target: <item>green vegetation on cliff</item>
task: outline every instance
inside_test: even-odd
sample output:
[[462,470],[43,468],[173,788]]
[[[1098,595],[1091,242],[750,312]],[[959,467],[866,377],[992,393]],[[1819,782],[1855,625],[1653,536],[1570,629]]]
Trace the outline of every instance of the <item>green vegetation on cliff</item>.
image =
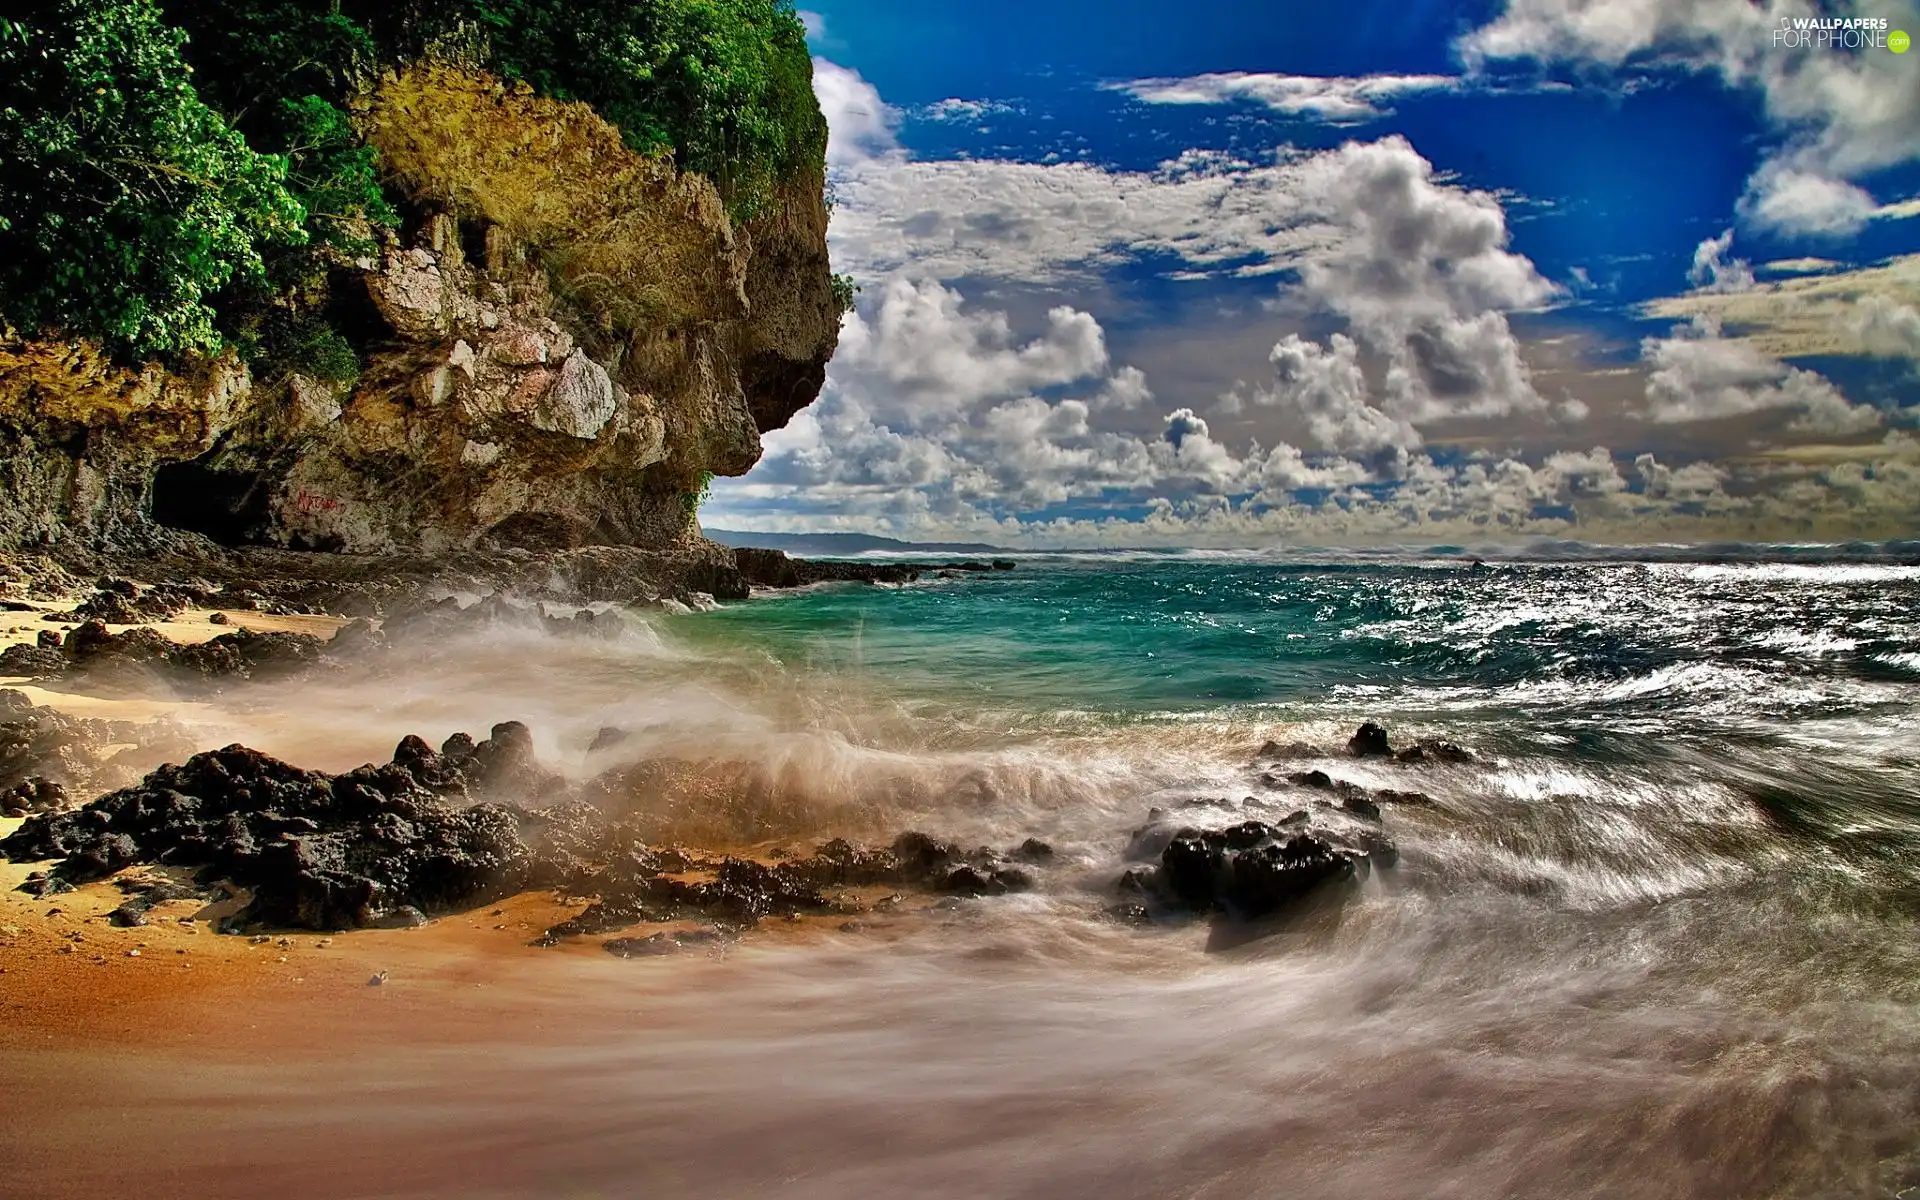
[[318,316],[330,269],[368,249],[409,203],[355,123],[381,73],[425,58],[447,59],[491,72],[552,99],[584,102],[615,126],[631,150],[663,156],[714,181],[736,221],[755,217],[783,183],[821,175],[827,129],[813,97],[804,31],[787,0],[23,0],[0,25],[0,321],[30,335],[48,332],[89,335],[129,358],[207,351],[237,342],[265,372],[294,368],[325,379],[351,378],[354,350]]
[[56,0],[24,4],[0,32],[0,319],[26,331],[55,328],[84,332],[136,355],[216,349],[221,341],[211,297],[236,279],[265,279],[263,254],[304,240],[302,207],[287,190],[285,160],[257,152],[197,95],[179,51],[184,36],[162,22],[150,0]]

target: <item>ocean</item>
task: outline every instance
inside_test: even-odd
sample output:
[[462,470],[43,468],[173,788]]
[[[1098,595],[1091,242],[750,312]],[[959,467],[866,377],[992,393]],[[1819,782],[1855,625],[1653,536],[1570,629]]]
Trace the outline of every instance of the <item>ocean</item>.
[[[724,787],[663,801],[662,828],[695,844],[798,846],[835,835],[885,839],[908,827],[1000,849],[1037,837],[1054,849],[1031,892],[941,904],[799,944],[753,933],[706,961],[609,962],[548,998],[546,1020],[599,1029],[590,1047],[558,1051],[531,1033],[480,1055],[383,1057],[379,1089],[315,1068],[300,1086],[318,1098],[308,1133],[326,1143],[403,1138],[381,1168],[391,1194],[422,1194],[483,1164],[496,1194],[583,1194],[975,1197],[1915,1197],[1920,1182],[1920,568],[1891,554],[1800,551],[1787,560],[1468,559],[1460,554],[1022,556],[1016,568],[889,587],[831,585],[678,616],[638,612],[618,637],[555,637],[530,620],[417,650],[417,665],[372,687],[350,678],[232,700],[197,717],[202,728],[322,768],[382,757],[397,736],[528,720],[546,761],[581,773],[657,755],[726,764]],[[1169,916],[1139,926],[1110,917],[1134,833],[1156,808],[1200,829],[1306,810],[1316,825],[1347,819],[1287,775],[1316,770],[1365,788],[1420,792],[1427,801],[1382,806],[1399,857],[1268,922]],[[1353,758],[1346,740],[1363,721],[1380,722],[1397,745],[1444,738],[1472,753],[1468,763]],[[589,749],[605,726],[627,738]]]

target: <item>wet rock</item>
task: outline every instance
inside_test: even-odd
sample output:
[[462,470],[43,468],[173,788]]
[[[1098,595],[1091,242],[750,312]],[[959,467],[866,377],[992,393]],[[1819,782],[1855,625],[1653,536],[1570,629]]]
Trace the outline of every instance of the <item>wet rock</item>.
[[1024,862],[1037,863],[1050,861],[1054,855],[1053,847],[1046,842],[1033,838],[1028,838],[1014,851],[1012,857]]
[[1360,856],[1312,833],[1283,831],[1254,820],[1225,829],[1212,831],[1184,830],[1167,845],[1161,857],[1160,888],[1181,904],[1198,911],[1225,910],[1249,919],[1271,914],[1327,884],[1353,878]]
[[[1432,802],[1426,794],[1392,789],[1368,789],[1347,781],[1333,779],[1324,772],[1317,770],[1290,774],[1286,780],[1300,786],[1331,792],[1340,798],[1339,808],[1366,819],[1378,821],[1381,817],[1380,803],[1426,804]],[[1303,821],[1306,814],[1298,814]]]
[[336,631],[326,647],[326,652],[330,655],[341,658],[356,658],[363,657],[385,650],[388,645],[385,633],[370,620],[363,616],[357,616]]
[[528,804],[557,794],[564,786],[564,779],[538,764],[529,727],[515,720],[494,725],[486,739],[475,743],[469,735],[457,734],[447,739],[433,768],[443,773],[456,773],[474,795],[497,797]]
[[909,879],[924,879],[947,871],[964,856],[957,847],[917,831],[910,831],[900,835],[892,845],[892,853],[898,858],[902,874]]
[[372,927],[382,929],[395,929],[414,928],[427,925],[428,917],[419,909],[410,905],[401,905],[374,919],[371,923]]
[[102,622],[93,619],[73,630],[65,639],[61,651],[72,668],[96,674],[166,668],[195,677],[283,678],[323,662],[326,643],[311,635],[274,632],[256,632],[242,628],[198,644],[178,645],[150,628],[135,628],[113,635]]
[[[72,889],[72,885],[53,876],[50,872],[39,871],[28,874],[16,890],[26,895],[38,898],[58,894]],[[57,914],[60,910],[49,911],[49,916]]]
[[1477,761],[1476,756],[1470,751],[1450,741],[1435,739],[1421,739],[1411,746],[1401,750],[1396,756],[1399,762],[1414,764],[1464,765]]
[[1149,810],[1147,822],[1131,832],[1125,855],[1129,860],[1139,861],[1158,860],[1162,852],[1178,833],[1181,827],[1168,822],[1165,810],[1156,807]]
[[997,893],[1006,889],[991,875],[981,871],[970,865],[962,865],[949,872],[943,883],[944,890],[960,895],[971,896],[980,896]]
[[748,584],[768,588],[791,588],[801,586],[802,582],[798,569],[783,551],[769,549],[741,548],[734,551],[735,564]]
[[443,908],[519,888],[529,868],[516,814],[493,805],[456,806],[420,785],[403,763],[364,767],[338,776],[303,770],[237,745],[158,769],[138,785],[102,797],[74,812],[34,817],[0,845],[0,853],[17,861],[61,857],[52,877],[71,884],[104,877],[138,862],[161,862],[200,869],[205,877],[228,879],[255,892],[243,921],[331,930],[371,924],[402,904],[424,909]]
[[[49,707],[36,707],[19,691],[0,690],[0,787],[10,790],[38,776],[71,787],[86,781],[97,765],[92,748],[112,740],[135,741],[137,737],[125,724],[74,718]],[[43,784],[32,787],[34,795],[43,794]]]
[[752,860],[727,858],[722,863],[713,883],[707,886],[706,893],[690,897],[696,906],[725,914],[744,924],[751,924],[776,913],[823,909],[829,906],[827,900],[795,873],[782,867],[768,867]]
[[1429,805],[1433,803],[1432,798],[1424,793],[1391,789],[1376,789],[1368,794],[1376,801],[1408,805]]
[[1266,740],[1256,752],[1255,756],[1256,760],[1275,760],[1289,758],[1313,757],[1320,752],[1313,747],[1299,742],[1280,743],[1274,740]]
[[631,735],[629,731],[614,726],[605,726],[597,730],[587,749],[587,753],[592,754],[613,747],[627,740]]
[[1037,883],[1031,872],[1018,867],[1002,867],[991,872],[990,880],[997,889],[1006,892],[1024,892],[1032,890]]
[[133,624],[169,620],[200,597],[189,589],[166,585],[143,589],[129,580],[108,578],[97,582],[95,593],[82,602],[69,616],[76,621],[97,620],[117,624]]
[[0,652],[0,675],[24,678],[46,678],[62,674],[71,666],[66,656],[43,645],[32,646],[23,643],[13,645]]
[[793,558],[778,550],[755,548],[738,548],[732,552],[737,571],[743,584],[768,588],[789,588],[829,582],[846,582],[899,584],[916,581],[925,574],[942,570],[988,570],[987,564],[929,564],[888,562],[858,562]]
[[72,805],[67,788],[55,781],[42,776],[31,776],[0,793],[0,814],[13,818],[63,811]]
[[1355,838],[1355,846],[1367,855],[1368,861],[1384,868],[1390,868],[1398,864],[1399,854],[1397,845],[1393,839],[1384,833],[1376,830],[1364,830],[1359,832]]
[[680,948],[679,942],[665,933],[656,933],[645,937],[611,939],[602,943],[603,949],[618,958],[630,958],[664,955],[677,952]]
[[1152,924],[1152,913],[1145,904],[1135,901],[1125,901],[1111,905],[1103,911],[1108,919],[1124,925],[1143,926]]
[[1330,881],[1353,878],[1355,857],[1310,834],[1296,833],[1281,841],[1271,840],[1232,856],[1224,899],[1246,917],[1257,917],[1271,913]]
[[846,887],[909,882],[908,875],[924,875],[927,869],[917,860],[911,868],[903,866],[902,857],[894,850],[879,850],[857,846],[843,839],[835,839],[824,844],[811,856],[783,864],[784,869],[818,887]]
[[116,635],[108,630],[105,623],[96,619],[87,621],[67,634],[63,648],[71,661],[77,665],[96,667],[108,664],[140,664],[161,662],[176,645],[160,634],[150,629],[135,628]]
[[1393,753],[1389,742],[1387,730],[1382,726],[1373,722],[1367,722],[1362,724],[1348,742],[1349,752],[1356,757],[1390,757]]
[[1194,908],[1209,908],[1214,905],[1219,889],[1216,878],[1225,864],[1223,849],[1209,845],[1198,831],[1187,831],[1169,842],[1161,856],[1160,881],[1173,896]]
[[1150,866],[1138,868],[1131,868],[1123,872],[1116,885],[1117,890],[1124,894],[1145,894],[1159,890],[1161,883],[1157,868]]

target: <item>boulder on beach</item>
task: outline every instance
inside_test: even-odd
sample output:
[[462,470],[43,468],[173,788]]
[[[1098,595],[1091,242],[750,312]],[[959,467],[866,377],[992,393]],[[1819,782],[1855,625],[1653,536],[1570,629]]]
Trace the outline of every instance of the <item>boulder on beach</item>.
[[1280,829],[1256,820],[1213,831],[1186,830],[1174,838],[1162,853],[1158,879],[1170,895],[1189,908],[1200,911],[1224,910],[1247,919],[1268,916],[1326,884],[1353,879],[1364,854],[1343,848],[1314,833]]
[[[205,890],[220,880],[251,890],[252,902],[230,924],[326,929],[414,926],[430,913],[467,907],[532,887],[597,898],[589,908],[545,933],[546,944],[573,934],[608,932],[644,921],[702,918],[740,929],[773,915],[866,910],[833,889],[897,885],[977,897],[1029,890],[1051,849],[1033,838],[1004,855],[983,847],[970,851],[920,832],[905,833],[888,848],[863,847],[835,838],[808,855],[773,863],[646,844],[635,822],[581,799],[581,789],[546,771],[536,757],[532,733],[523,723],[497,723],[484,741],[453,734],[438,752],[416,735],[401,739],[390,761],[335,775],[300,769],[238,744],[192,757],[76,810],[35,815],[0,845],[0,855],[18,862],[58,861],[51,871],[36,873],[23,890],[47,895],[145,864],[190,868]],[[19,806],[64,803],[56,785],[35,780],[7,793]],[[164,896],[147,887],[127,919]]]
[[1348,742],[1349,752],[1356,757],[1390,757],[1392,753],[1387,731],[1383,726],[1373,722],[1367,722],[1362,724]]

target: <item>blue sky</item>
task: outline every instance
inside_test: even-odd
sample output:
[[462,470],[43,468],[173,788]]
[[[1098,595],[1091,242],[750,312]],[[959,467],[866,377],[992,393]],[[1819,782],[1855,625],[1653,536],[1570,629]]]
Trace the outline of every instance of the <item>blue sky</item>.
[[[1546,536],[1611,541],[1820,540],[1912,534],[1920,515],[1920,53],[1891,54],[1886,33],[1920,26],[1914,0],[1817,10],[1800,0],[1515,0],[1489,5],[1078,2],[886,4],[848,0],[807,10],[818,92],[832,128],[833,255],[863,287],[820,402],[767,441],[754,473],[718,483],[702,519],[714,527],[869,533],[1027,545],[1242,545],[1489,541]],[[1790,47],[1775,31],[1814,15],[1856,18],[1855,47]]]

